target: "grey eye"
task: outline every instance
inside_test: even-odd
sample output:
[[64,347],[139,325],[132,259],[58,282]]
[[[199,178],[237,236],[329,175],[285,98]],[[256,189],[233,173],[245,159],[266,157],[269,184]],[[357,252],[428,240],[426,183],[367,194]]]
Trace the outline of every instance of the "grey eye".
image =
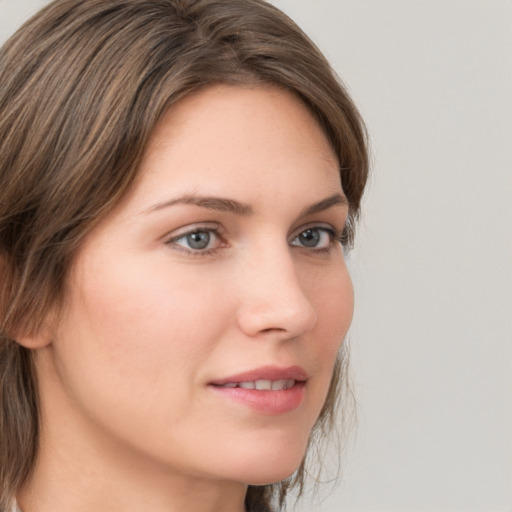
[[185,238],[188,245],[191,249],[201,250],[207,248],[210,242],[211,238],[210,232],[206,231],[196,231],[186,235]]
[[334,233],[329,228],[315,227],[311,227],[300,232],[291,242],[292,246],[316,249],[325,249],[330,246],[334,238]]
[[299,234],[298,238],[303,246],[308,247],[316,247],[320,240],[320,233],[318,229],[308,229]]
[[191,254],[199,255],[207,253],[211,250],[214,250],[221,245],[221,238],[216,229],[202,228],[196,228],[173,238],[167,242],[167,244],[187,251]]

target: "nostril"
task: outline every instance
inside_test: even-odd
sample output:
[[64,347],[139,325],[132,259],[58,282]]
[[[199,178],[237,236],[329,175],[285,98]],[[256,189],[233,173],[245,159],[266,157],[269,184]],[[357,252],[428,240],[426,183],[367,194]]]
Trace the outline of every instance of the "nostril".
[[263,329],[259,332],[265,333],[269,332],[276,332],[274,331],[281,332],[286,332],[286,329],[279,327],[271,327],[269,328]]

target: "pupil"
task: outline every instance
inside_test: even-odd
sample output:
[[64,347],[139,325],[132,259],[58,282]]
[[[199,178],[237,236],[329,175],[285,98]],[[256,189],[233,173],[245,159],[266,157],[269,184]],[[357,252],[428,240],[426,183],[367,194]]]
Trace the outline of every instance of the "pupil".
[[210,241],[210,234],[207,232],[195,232],[188,235],[187,238],[190,247],[194,249],[203,249],[207,247]]
[[318,230],[311,229],[307,229],[307,230],[301,233],[300,236],[301,241],[304,246],[310,247],[314,247],[318,245],[319,239],[319,235],[320,237]]

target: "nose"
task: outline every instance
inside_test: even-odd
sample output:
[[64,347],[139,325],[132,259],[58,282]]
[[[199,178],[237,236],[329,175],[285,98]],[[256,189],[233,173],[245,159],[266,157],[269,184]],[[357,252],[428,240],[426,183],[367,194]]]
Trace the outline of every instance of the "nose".
[[317,322],[317,312],[307,295],[288,247],[280,251],[256,252],[249,262],[245,264],[237,287],[239,291],[239,305],[237,317],[238,325],[243,332],[250,337],[267,336],[283,340],[295,338],[313,329]]

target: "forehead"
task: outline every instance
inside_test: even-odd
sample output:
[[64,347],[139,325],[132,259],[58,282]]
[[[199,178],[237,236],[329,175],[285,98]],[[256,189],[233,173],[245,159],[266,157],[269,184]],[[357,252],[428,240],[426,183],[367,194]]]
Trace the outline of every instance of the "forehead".
[[337,158],[317,120],[301,100],[291,93],[278,88],[220,85],[205,89],[178,102],[167,111],[157,125],[149,141],[134,188],[130,195],[133,206],[142,209],[149,203],[168,200],[169,194],[205,194],[235,197],[244,202],[253,203],[255,197],[271,194],[283,195],[289,188],[292,182],[320,196],[341,191]]
[[274,162],[272,166],[275,170],[287,159],[296,163],[301,160],[305,162],[316,161],[318,167],[338,167],[337,158],[317,120],[301,100],[291,93],[277,88],[253,88],[219,85],[202,91],[182,100],[169,109],[159,122],[150,140],[141,168],[142,174],[161,166],[165,169],[165,161],[172,157],[175,169],[199,167],[206,173],[215,165],[217,174],[225,166],[238,168],[241,176],[248,167],[256,168],[261,160],[261,173],[268,164],[267,157],[271,156]]

